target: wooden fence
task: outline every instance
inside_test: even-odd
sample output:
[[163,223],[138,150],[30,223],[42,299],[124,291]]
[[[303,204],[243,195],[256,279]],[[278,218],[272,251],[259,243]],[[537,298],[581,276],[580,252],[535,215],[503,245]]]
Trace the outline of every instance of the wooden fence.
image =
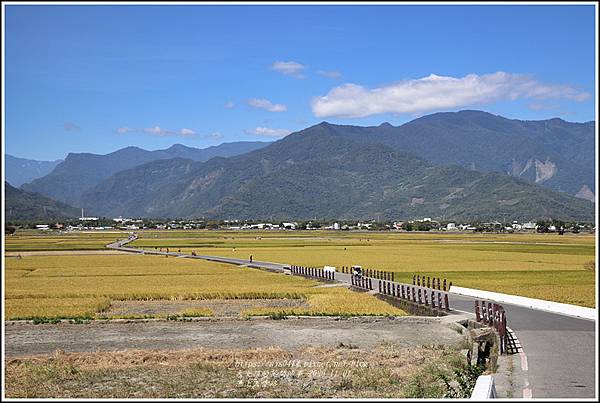
[[292,265],[290,268],[291,273],[297,275],[328,280],[335,280],[335,272],[317,268],[311,267],[298,266]]
[[506,312],[502,306],[496,303],[481,301],[481,306],[478,300],[475,301],[475,311],[476,321],[487,325],[495,329],[499,336],[500,340],[499,346],[500,354],[506,354],[509,336],[507,330],[507,325]]

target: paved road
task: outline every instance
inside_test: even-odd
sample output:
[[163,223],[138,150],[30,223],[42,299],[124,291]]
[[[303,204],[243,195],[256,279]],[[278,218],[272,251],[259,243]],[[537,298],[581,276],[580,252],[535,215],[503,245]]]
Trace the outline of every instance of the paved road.
[[[521,357],[522,372],[527,377],[528,384],[522,385],[524,396],[515,394],[514,397],[523,397],[530,393],[535,398],[596,398],[595,378],[596,338],[596,321],[594,321],[541,311],[514,305],[502,303],[507,315],[507,324],[516,333],[526,357]],[[279,263],[266,262],[211,256],[199,256],[184,255],[187,257],[279,271],[283,271],[290,266]],[[474,299],[449,293],[450,307],[454,310],[474,312]],[[132,236],[130,239],[109,245],[107,247],[137,253],[141,250],[122,246],[136,239]],[[350,275],[336,272],[336,280],[350,284]],[[373,289],[378,290],[378,280],[373,279]],[[146,251],[144,253],[165,254],[167,252]],[[173,256],[181,256],[184,254],[169,252]]]

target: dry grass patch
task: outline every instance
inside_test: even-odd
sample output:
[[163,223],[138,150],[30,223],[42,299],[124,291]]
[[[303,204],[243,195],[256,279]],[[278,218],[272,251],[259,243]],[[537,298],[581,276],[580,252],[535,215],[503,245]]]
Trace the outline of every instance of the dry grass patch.
[[[440,346],[436,347],[404,348],[387,344],[371,350],[361,350],[340,345],[336,348],[310,348],[294,351],[271,348],[244,350],[216,350],[202,349],[171,351],[126,351],[107,353],[57,353],[53,355],[10,359],[6,360],[6,396],[13,398],[52,397],[67,398],[173,398],[177,397],[212,398],[274,398],[283,397],[306,398],[334,397],[341,398],[369,398],[444,397],[448,392],[440,375],[451,378],[454,370],[463,368],[464,364],[457,351]],[[422,379],[427,379],[427,387],[419,387]],[[438,372],[430,371],[434,362]]]

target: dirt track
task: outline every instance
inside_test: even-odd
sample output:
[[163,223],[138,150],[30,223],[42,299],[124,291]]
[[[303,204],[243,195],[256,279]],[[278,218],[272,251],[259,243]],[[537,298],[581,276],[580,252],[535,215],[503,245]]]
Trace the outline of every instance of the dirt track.
[[110,322],[96,321],[86,324],[40,324],[36,325],[19,322],[7,322],[5,329],[5,352],[7,357],[53,353],[56,349],[68,352],[114,351],[130,349],[185,349],[202,347],[244,349],[266,347],[280,347],[286,349],[294,349],[306,346],[323,346],[334,347],[342,343],[363,348],[374,347],[386,342],[391,342],[403,347],[460,343],[463,337],[455,330],[433,318],[400,317],[396,318],[354,318],[346,319],[324,318],[307,318],[276,320],[206,320],[195,322],[151,321]]

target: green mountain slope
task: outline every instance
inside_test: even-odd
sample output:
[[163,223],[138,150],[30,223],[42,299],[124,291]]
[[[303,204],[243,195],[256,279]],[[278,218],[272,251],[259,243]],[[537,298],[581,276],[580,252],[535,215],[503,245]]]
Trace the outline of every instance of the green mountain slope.
[[38,194],[26,192],[12,186],[7,182],[5,182],[5,207],[6,221],[20,221],[43,220],[69,218],[77,217],[80,211],[72,206],[57,201]]

